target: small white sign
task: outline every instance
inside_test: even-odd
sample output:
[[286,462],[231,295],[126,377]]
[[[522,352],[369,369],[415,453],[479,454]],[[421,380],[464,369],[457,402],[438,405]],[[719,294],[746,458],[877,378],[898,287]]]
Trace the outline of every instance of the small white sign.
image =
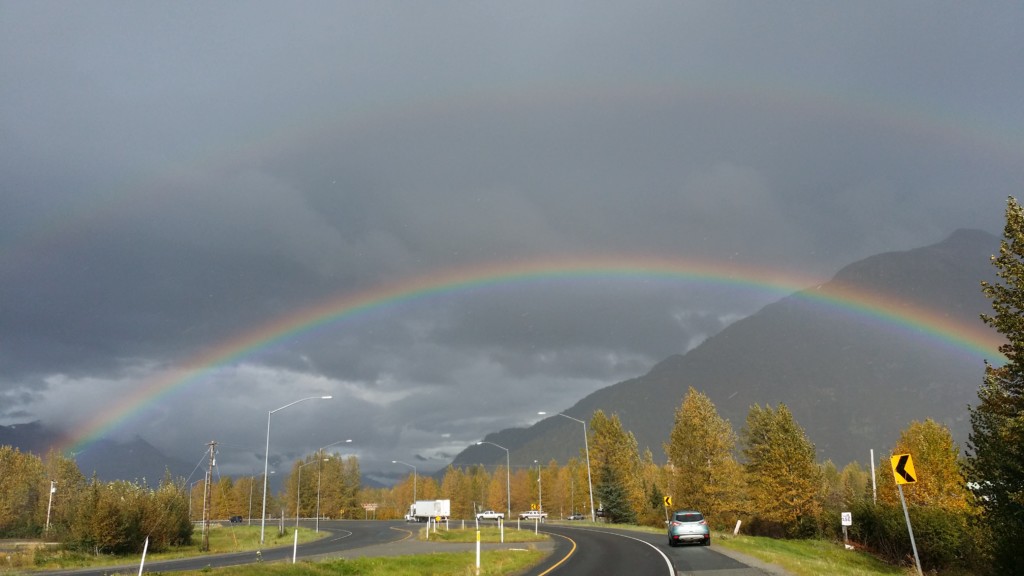
[[842,526],[852,526],[852,513],[848,512],[841,512],[841,522]]

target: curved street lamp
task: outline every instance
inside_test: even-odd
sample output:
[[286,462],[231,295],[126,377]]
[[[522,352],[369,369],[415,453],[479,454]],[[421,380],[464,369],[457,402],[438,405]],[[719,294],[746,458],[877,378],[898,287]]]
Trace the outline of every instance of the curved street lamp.
[[[316,532],[319,533],[320,507],[321,470],[321,466],[318,466],[317,492],[316,515]],[[346,443],[351,443],[353,439],[346,439],[337,441],[320,448],[318,451],[318,456],[323,459],[317,462],[329,461],[331,458],[323,458],[323,449],[339,444]]]
[[488,444],[497,447],[506,451],[507,463],[506,469],[507,509],[507,518],[511,519],[510,494],[510,456],[509,449],[492,442],[486,441],[481,441],[476,443],[477,445]]
[[300,399],[275,409],[268,411],[265,457],[265,461],[263,491],[263,498],[261,519],[260,546],[264,544],[266,512],[267,478],[269,461],[270,428],[271,420],[271,415],[276,412],[282,410],[300,402],[308,400],[323,399],[332,399],[330,394],[325,396],[313,396]]
[[[587,430],[585,421],[573,417],[563,413],[559,413],[556,415],[562,416],[580,423],[583,425],[586,458],[587,462],[588,482],[589,493],[591,513],[591,518],[592,522],[596,522],[596,514],[594,506],[592,481],[591,478],[591,469],[589,451]],[[546,415],[546,412],[538,412],[538,415]]]
[[393,460],[392,463],[395,464],[401,464],[409,467],[413,469],[414,479],[414,504],[417,499],[416,495],[417,473],[416,467],[410,464],[397,460]]

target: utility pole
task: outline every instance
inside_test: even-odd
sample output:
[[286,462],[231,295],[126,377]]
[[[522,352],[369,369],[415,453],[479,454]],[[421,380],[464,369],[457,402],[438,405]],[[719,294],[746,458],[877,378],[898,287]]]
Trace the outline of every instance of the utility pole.
[[217,443],[214,441],[208,442],[209,450],[209,463],[204,490],[204,498],[203,517],[204,527],[202,543],[202,551],[209,551],[209,532],[211,491],[210,485],[212,480],[213,467],[215,466],[215,448]]

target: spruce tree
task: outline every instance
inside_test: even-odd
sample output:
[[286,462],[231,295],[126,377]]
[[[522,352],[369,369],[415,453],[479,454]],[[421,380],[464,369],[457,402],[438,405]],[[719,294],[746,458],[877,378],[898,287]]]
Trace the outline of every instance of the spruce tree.
[[1024,573],[1024,486],[1024,210],[1012,196],[1007,203],[1005,228],[998,255],[992,257],[992,263],[997,269],[998,283],[981,282],[982,292],[991,300],[994,314],[980,317],[1008,340],[999,350],[1007,359],[1006,364],[997,367],[986,362],[983,382],[978,391],[979,404],[971,408],[972,431],[969,437],[969,480],[992,528],[995,565],[1000,573]]
[[620,477],[620,471],[608,461],[604,461],[599,468],[599,482],[595,489],[595,496],[601,502],[605,518],[612,523],[636,523],[637,516],[627,490],[624,479]]

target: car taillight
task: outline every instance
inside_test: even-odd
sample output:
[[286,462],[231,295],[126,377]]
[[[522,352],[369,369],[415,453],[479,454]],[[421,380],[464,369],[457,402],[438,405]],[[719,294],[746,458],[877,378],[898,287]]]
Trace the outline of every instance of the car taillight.
[[672,521],[671,524],[672,527],[675,527],[681,525],[681,523],[676,521]]
[[700,525],[707,525],[706,519],[704,519],[699,522]]

